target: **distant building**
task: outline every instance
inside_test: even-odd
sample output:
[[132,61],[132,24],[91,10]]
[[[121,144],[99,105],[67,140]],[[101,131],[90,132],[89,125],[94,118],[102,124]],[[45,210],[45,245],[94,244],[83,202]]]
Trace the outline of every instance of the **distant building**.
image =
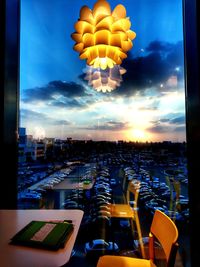
[[34,155],[33,160],[43,160],[45,157],[45,153],[46,147],[44,142],[42,141],[35,141],[34,144]]
[[21,164],[22,163],[26,162],[26,149],[27,139],[26,132],[26,128],[19,128],[18,131],[19,135],[18,142],[18,160]]
[[45,157],[46,146],[44,142],[42,141],[38,141],[34,140],[32,135],[26,135],[26,128],[19,128],[18,148],[18,161],[19,163],[23,163],[28,161],[32,161],[44,159]]

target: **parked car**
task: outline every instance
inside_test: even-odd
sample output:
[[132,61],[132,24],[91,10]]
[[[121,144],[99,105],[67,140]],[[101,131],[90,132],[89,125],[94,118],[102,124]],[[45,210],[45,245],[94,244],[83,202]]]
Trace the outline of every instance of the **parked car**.
[[110,181],[111,186],[112,185],[116,185],[117,184],[116,179],[112,178]]
[[86,243],[85,246],[85,252],[88,257],[88,255],[93,256],[97,256],[105,254],[112,254],[113,252],[117,252],[119,249],[118,245],[114,242],[107,242],[103,239],[96,239]]

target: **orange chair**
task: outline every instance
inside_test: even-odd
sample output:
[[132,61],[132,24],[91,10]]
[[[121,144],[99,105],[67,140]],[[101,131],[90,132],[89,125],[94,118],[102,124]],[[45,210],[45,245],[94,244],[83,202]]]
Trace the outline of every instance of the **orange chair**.
[[[123,204],[110,204],[109,206],[111,213],[111,217],[118,218],[122,218],[133,219],[134,221],[134,214],[136,210],[137,212],[137,204],[140,186],[140,181],[136,180],[131,180],[128,185],[126,197],[127,203]],[[130,201],[130,196],[131,192],[134,196],[134,201]],[[131,205],[132,204],[134,205]]]
[[[138,207],[137,203],[138,203],[139,194],[141,183],[138,179],[132,179],[128,184],[126,195],[126,203],[124,204],[109,204],[108,206],[110,210],[110,217],[112,218],[125,219],[129,219],[130,221],[132,233],[134,233],[134,226],[136,226],[136,230],[138,235],[139,240],[142,240],[142,236],[139,219],[138,214]],[[143,257],[145,257],[145,253],[143,244],[142,245],[142,242],[139,243],[142,256]],[[134,199],[135,200],[131,200],[131,195],[133,195]]]
[[162,247],[166,257],[166,267],[173,267],[175,262],[176,255],[178,247],[177,238],[178,240],[178,231],[176,226],[172,220],[169,217],[159,210],[156,210],[153,219],[150,230],[149,237],[149,259],[131,258],[132,257],[106,255],[99,258],[97,265],[97,267],[113,267],[111,266],[118,267],[156,267],[155,263],[154,248],[154,240],[158,240]]

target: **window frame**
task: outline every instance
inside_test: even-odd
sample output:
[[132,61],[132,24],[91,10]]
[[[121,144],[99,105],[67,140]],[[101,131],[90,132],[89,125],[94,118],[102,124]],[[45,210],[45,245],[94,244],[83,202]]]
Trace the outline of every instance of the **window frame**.
[[[0,90],[1,112],[1,139],[3,150],[1,164],[1,170],[2,174],[1,183],[1,187],[4,194],[1,193],[0,208],[5,209],[15,209],[17,205],[17,138],[18,124],[19,68],[19,49],[20,45],[19,41],[20,17],[20,0],[4,0],[0,2],[1,33],[3,41],[1,44],[1,70],[2,89]],[[198,35],[200,16],[198,11],[200,11],[200,3],[196,0],[183,0],[184,37],[185,57],[185,67],[186,97],[185,101],[186,105],[186,130],[187,148],[188,170],[189,183],[188,184],[189,193],[190,227],[191,266],[195,267],[195,263],[199,260],[198,250],[196,248],[196,244],[197,230],[200,224],[200,210],[199,191],[197,175],[199,171],[200,161],[200,157],[197,156],[200,150],[200,102],[199,77],[200,73],[199,68],[199,55],[200,41]]]

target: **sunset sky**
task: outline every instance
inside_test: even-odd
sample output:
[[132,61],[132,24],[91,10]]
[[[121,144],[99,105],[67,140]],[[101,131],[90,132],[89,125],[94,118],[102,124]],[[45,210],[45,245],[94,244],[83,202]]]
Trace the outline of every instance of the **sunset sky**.
[[122,75],[122,81],[119,87],[109,93],[98,92],[91,87],[85,79],[85,72],[86,64],[85,60],[80,60],[77,52],[73,50],[74,43],[70,35],[75,31],[74,26],[79,17],[80,8],[84,5],[90,6],[91,10],[96,1],[92,0],[83,1],[79,0],[21,0],[21,25],[20,48],[20,127],[25,127],[27,134],[32,134],[35,138],[52,137],[64,139],[68,137],[75,139],[143,141],[162,141],[166,140],[182,142],[186,140],[185,125],[185,98],[182,7],[182,0],[121,0],[109,1],[112,11],[117,4],[123,4],[126,8],[128,16],[131,22],[131,30],[135,31],[137,36],[133,41],[133,47],[128,54],[128,58],[123,60],[122,67],[126,69],[126,73]]

